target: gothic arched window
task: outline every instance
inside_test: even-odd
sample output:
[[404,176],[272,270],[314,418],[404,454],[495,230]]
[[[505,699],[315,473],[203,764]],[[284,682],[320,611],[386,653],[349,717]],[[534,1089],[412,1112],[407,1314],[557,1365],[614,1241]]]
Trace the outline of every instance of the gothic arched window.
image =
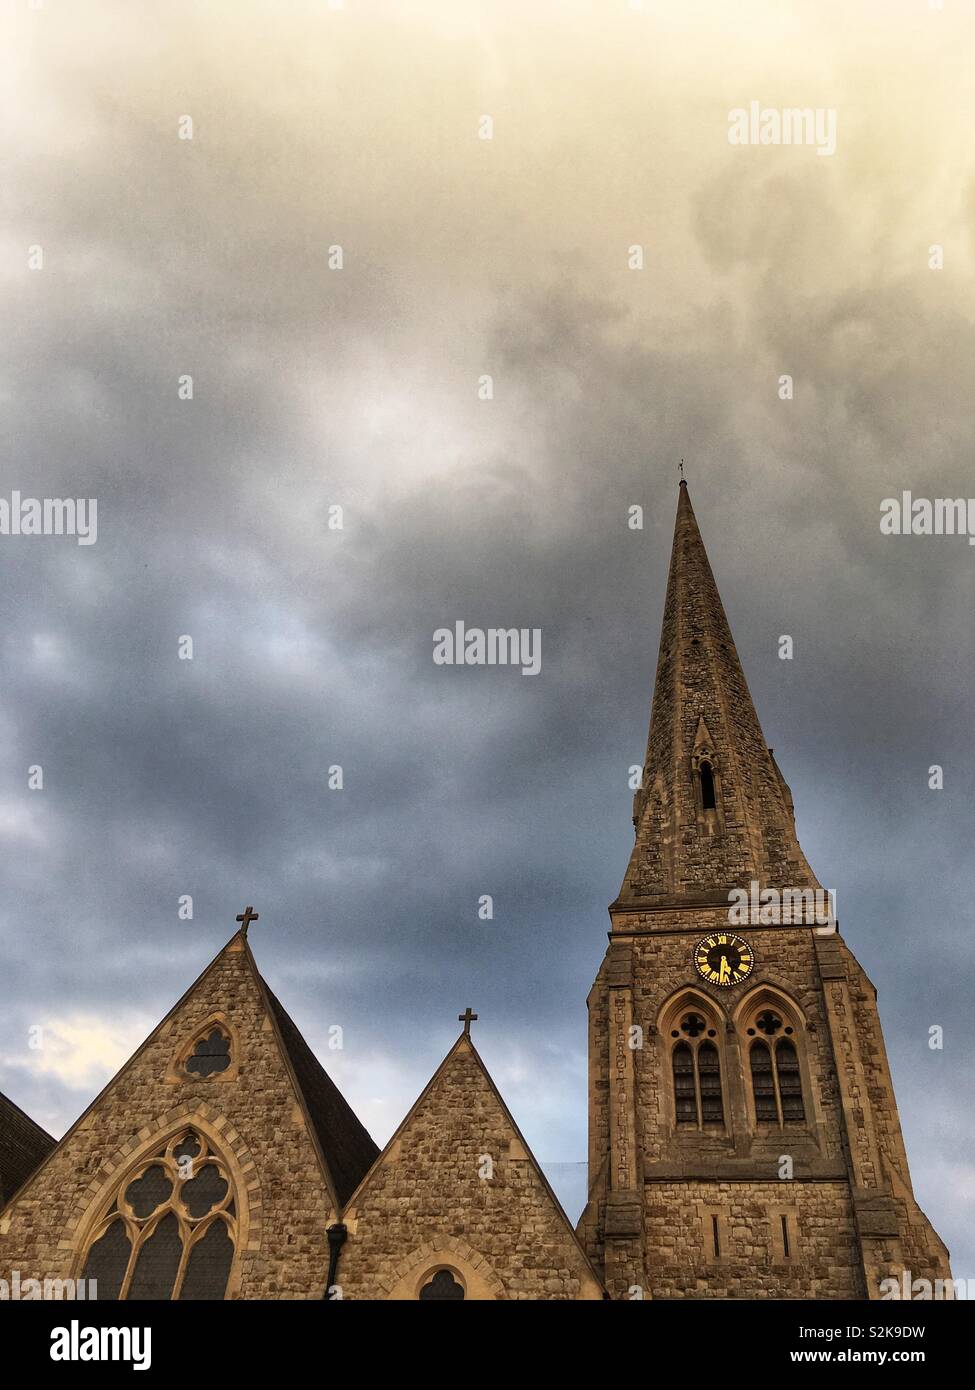
[[724,1121],[720,1059],[714,1040],[718,1033],[715,1019],[710,1019],[696,1010],[689,1010],[675,1017],[671,1037],[675,1040],[671,1056],[674,1090],[674,1112],[676,1125],[698,1127],[722,1125]]
[[775,1060],[780,1101],[783,1121],[803,1121],[805,1117],[798,1057],[794,1044],[788,1038],[782,1038],[777,1043],[775,1049]]
[[464,1300],[465,1294],[463,1285],[456,1279],[453,1271],[445,1268],[440,1268],[432,1276],[421,1288],[418,1295],[419,1301],[457,1301]]
[[238,1079],[240,1066],[240,1044],[236,1028],[225,1014],[219,1011],[203,1022],[198,1022],[195,1031],[182,1036],[173,1053],[166,1078],[170,1084],[233,1083]]
[[204,1036],[198,1039],[190,1056],[188,1056],[184,1065],[187,1072],[203,1077],[208,1077],[214,1074],[227,1071],[231,1064],[231,1046],[229,1038],[219,1027],[214,1027]]
[[703,1042],[698,1049],[697,1058],[701,1105],[701,1116],[703,1124],[721,1124],[723,1120],[720,1068],[717,1050],[712,1042]]
[[697,1124],[698,1118],[695,1078],[694,1055],[688,1043],[680,1042],[673,1048],[673,1070],[676,1120],[678,1124]]
[[776,1123],[778,1119],[771,1051],[765,1042],[755,1041],[750,1050],[750,1061],[756,1120],[760,1123]]
[[93,1228],[81,1277],[96,1281],[98,1299],[219,1300],[224,1299],[237,1245],[237,1213],[233,1185],[224,1163],[196,1130],[184,1131],[132,1168],[120,1182],[107,1210]]
[[703,810],[714,810],[716,806],[715,787],[712,765],[706,761],[701,761],[699,770],[702,806]]
[[[799,1057],[792,1037],[778,1035],[783,1028],[782,1018],[770,1009],[755,1018],[755,1025],[747,1030],[751,1035],[759,1031],[765,1034],[764,1038],[756,1038],[748,1048],[756,1122],[783,1125],[791,1122],[803,1123],[805,1115]],[[790,1025],[785,1031],[792,1035],[794,1031]]]

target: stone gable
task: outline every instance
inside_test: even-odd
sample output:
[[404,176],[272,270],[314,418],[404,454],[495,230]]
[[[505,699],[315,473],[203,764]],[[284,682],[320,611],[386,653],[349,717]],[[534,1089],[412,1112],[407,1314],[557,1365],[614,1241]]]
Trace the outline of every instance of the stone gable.
[[472,1043],[462,1034],[357,1193],[344,1216],[350,1234],[339,1264],[338,1282],[345,1298],[412,1299],[437,1268],[451,1268],[471,1299],[601,1299],[602,1289],[554,1196],[501,1099]]
[[[263,988],[243,936],[237,935],[101,1094],[0,1217],[0,1267],[21,1269],[24,1277],[78,1277],[86,1236],[96,1211],[132,1163],[185,1123],[201,1129],[223,1158],[236,1186],[243,1246],[231,1293],[244,1298],[322,1298],[330,1259],[326,1229],[337,1213],[326,1168],[293,1080]],[[177,1062],[209,1022],[216,1021],[232,1038],[233,1066],[208,1078],[189,1074]]]

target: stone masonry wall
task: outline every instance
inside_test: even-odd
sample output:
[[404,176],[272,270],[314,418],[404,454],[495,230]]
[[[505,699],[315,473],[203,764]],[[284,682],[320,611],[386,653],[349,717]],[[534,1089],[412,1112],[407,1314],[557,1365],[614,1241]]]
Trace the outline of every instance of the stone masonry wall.
[[[634,1051],[635,1113],[645,1218],[643,1232],[646,1287],[656,1297],[863,1297],[839,1090],[813,935],[808,927],[734,927],[752,946],[756,963],[746,983],[726,990],[709,985],[695,972],[694,948],[710,932],[729,929],[727,910],[685,907],[653,912],[615,912],[610,951],[623,950],[633,963],[622,977],[602,966],[590,998],[591,1173],[598,1173],[608,1154],[609,1043],[606,1020],[610,978],[622,979],[632,999],[632,1019],[643,1031],[643,1045]],[[757,1126],[749,1107],[751,1083],[744,1015],[753,1001],[767,996],[790,1007],[803,1072],[805,1123]],[[699,1002],[712,1010],[723,1079],[724,1128],[697,1129],[674,1124],[669,1009],[689,991],[687,1009]],[[597,1184],[580,1229],[593,1260],[602,1260],[605,1186]],[[794,1246],[790,1260],[777,1253],[781,1214],[788,1214]],[[709,1254],[707,1221],[719,1215],[723,1234],[720,1259]],[[783,1155],[792,1161],[792,1178],[779,1178]]]
[[[653,1298],[779,1298],[857,1299],[863,1297],[855,1227],[846,1183],[754,1183],[698,1182],[648,1184],[645,1212],[646,1259],[649,1285]],[[792,1216],[794,1251],[788,1260],[782,1254],[774,1224],[784,1208]],[[715,1258],[710,1248],[708,1225],[711,1212],[721,1212],[721,1257]]]
[[[907,1157],[874,988],[852,953],[844,949],[844,954],[858,1045],[864,1071],[866,1113],[873,1128],[880,1157],[880,1178],[891,1187],[898,1214],[903,1265],[912,1275],[932,1279],[951,1278],[947,1249],[914,1199]],[[899,1275],[900,1269],[890,1269],[890,1274]]]
[[603,1296],[582,1251],[507,1115],[472,1048],[462,1038],[443,1064],[379,1166],[352,1199],[346,1217],[350,1235],[341,1255],[338,1277],[345,1298],[385,1299],[409,1276],[402,1297],[414,1297],[428,1270],[446,1263],[466,1277],[469,1269],[492,1291],[479,1296],[524,1300],[562,1300]]
[[[86,1120],[26,1186],[0,1219],[0,1274],[18,1268],[24,1277],[74,1277],[80,1257],[76,1248],[86,1214],[110,1181],[124,1173],[128,1154],[155,1134],[165,1137],[182,1116],[200,1115],[211,1127],[251,1212],[248,1248],[240,1253],[240,1298],[322,1298],[330,1257],[325,1229],[335,1216],[324,1179],[252,969],[237,937],[216,960],[169,1023],[160,1027],[131,1065],[120,1074]],[[235,1079],[186,1077],[176,1082],[166,1080],[174,1054],[218,1010],[223,1012],[237,1038],[239,1071]]]
[[[644,1048],[635,1055],[638,1112],[642,1133],[644,1161],[647,1166],[663,1159],[681,1160],[683,1136],[671,1132],[662,1103],[662,1091],[672,1089],[669,1037],[652,1046],[654,1028],[663,1005],[678,991],[689,986],[709,1001],[725,1023],[725,1036],[717,1038],[723,1066],[746,1087],[750,1082],[746,1056],[748,1038],[738,1036],[738,1054],[730,1047],[732,1015],[760,986],[770,985],[794,1001],[806,1018],[806,1027],[796,1041],[808,1061],[813,1100],[821,1113],[817,1137],[817,1156],[843,1166],[841,1119],[831,1046],[810,930],[797,928],[734,928],[751,944],[757,960],[748,981],[729,990],[707,985],[697,974],[692,960],[697,942],[715,929],[728,930],[727,913],[686,912],[672,915],[679,929],[666,932],[657,921],[653,933],[634,937],[634,1021],[643,1027],[646,1038]],[[728,1134],[729,1157],[753,1152],[749,1134]],[[807,1104],[807,1118],[811,1130],[815,1117]],[[670,913],[653,916],[669,919]]]
[[[737,1234],[722,1254],[713,1296],[776,1297],[866,1297],[857,1220],[870,1221],[871,1244],[863,1250],[873,1284],[887,1272],[887,1260],[929,1277],[949,1277],[946,1250],[913,1199],[873,988],[839,935],[818,938],[807,928],[736,926],[753,948],[756,964],[746,983],[722,990],[700,980],[692,961],[697,940],[718,929],[728,930],[726,911],[686,908],[657,912],[615,913],[612,947],[630,953],[633,1020],[644,1030],[643,1046],[634,1052],[636,1122],[648,1221],[644,1230],[647,1285],[665,1297],[697,1296],[711,1276],[699,1267],[707,1252],[702,1216],[710,1192],[716,1210]],[[805,1124],[756,1125],[750,1105],[750,1074],[743,1011],[766,990],[794,1005],[801,1022],[794,1036],[803,1071]],[[701,1130],[674,1124],[670,1026],[657,1029],[669,1003],[690,990],[688,1009],[696,998],[714,1011],[724,1087],[724,1127]],[[590,999],[591,1166],[597,1174],[610,1149],[606,1113],[610,1060],[605,1016],[610,974],[603,965]],[[795,1218],[799,1264],[774,1259],[769,1220],[788,1209]],[[601,1235],[606,1185],[597,1186],[580,1228],[594,1262],[604,1257]],[[826,940],[829,960],[841,962],[840,977],[821,980],[817,952]],[[901,1244],[883,1239],[884,1201],[897,1213]],[[793,1162],[792,1179],[778,1178],[783,1154]],[[854,1188],[870,1211],[857,1218]],[[828,1230],[835,1232],[831,1249],[822,1246]],[[682,1267],[675,1249],[687,1255]],[[826,1002],[833,1008],[832,1030]]]

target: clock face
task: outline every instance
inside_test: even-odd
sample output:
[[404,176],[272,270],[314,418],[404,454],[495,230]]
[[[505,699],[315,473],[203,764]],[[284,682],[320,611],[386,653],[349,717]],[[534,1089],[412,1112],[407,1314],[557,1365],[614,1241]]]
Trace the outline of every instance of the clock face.
[[710,984],[721,987],[728,987],[743,982],[751,972],[754,964],[754,956],[750,946],[743,938],[731,933],[714,933],[701,940],[695,950],[695,964],[700,975]]

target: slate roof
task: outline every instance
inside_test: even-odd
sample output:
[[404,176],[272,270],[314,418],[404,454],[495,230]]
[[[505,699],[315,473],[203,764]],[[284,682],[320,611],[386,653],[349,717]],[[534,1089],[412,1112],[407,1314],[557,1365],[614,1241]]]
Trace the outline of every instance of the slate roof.
[[0,1093],[0,1206],[4,1205],[27,1180],[56,1145],[56,1141],[7,1097]]
[[[249,966],[273,1018],[302,1103],[315,1134],[336,1201],[343,1207],[379,1154],[379,1149],[302,1037],[299,1030],[258,971],[243,934],[238,932],[232,940],[242,939]],[[0,1094],[0,1207],[7,1203],[57,1146],[56,1141],[7,1098]],[[163,1024],[178,1011],[224,952],[220,953],[163,1020]],[[115,1077],[86,1110],[70,1134],[116,1081]],[[161,1028],[162,1023],[124,1066],[129,1065]]]
[[295,1024],[262,978],[261,982],[265,991],[335,1188],[336,1197],[343,1206],[381,1152],[311,1050]]

